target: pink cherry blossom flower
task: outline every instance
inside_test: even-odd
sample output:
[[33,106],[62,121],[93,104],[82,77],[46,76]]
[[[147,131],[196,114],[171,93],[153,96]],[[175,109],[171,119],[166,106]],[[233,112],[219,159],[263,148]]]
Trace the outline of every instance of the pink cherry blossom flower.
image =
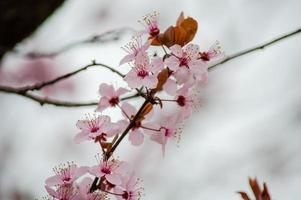
[[114,188],[115,193],[118,194],[122,194],[120,195],[116,195],[117,200],[139,200],[143,194],[143,189],[140,185],[140,182],[133,173],[129,176],[126,176],[122,178],[122,184],[119,186]]
[[213,59],[220,58],[224,56],[224,54],[221,49],[221,47],[218,41],[216,41],[209,49],[208,51],[203,52],[199,52],[199,59],[204,60],[202,61],[208,62]]
[[141,53],[145,53],[148,48],[149,48],[150,44],[148,41],[144,44],[142,44],[142,40],[141,36],[134,36],[131,41],[126,45],[123,48],[121,48],[129,54],[122,58],[119,65],[121,65],[125,63],[128,63],[135,60],[138,54],[141,52]]
[[93,181],[90,177],[85,177],[80,183],[78,186],[79,190],[79,194],[78,194],[76,199],[81,200],[107,200],[107,194],[98,190],[94,191],[95,192],[90,193],[90,189],[92,185]]
[[[142,121],[136,122],[136,123],[129,133],[129,141],[130,141],[132,145],[137,146],[141,145],[143,143],[144,139],[143,130],[146,129],[156,129],[157,127],[155,124],[147,122],[152,116],[152,112],[151,112],[147,115],[146,115],[144,120]],[[126,102],[124,102],[121,108],[123,112],[124,113],[122,113],[125,118],[125,120],[122,120],[118,123],[120,123],[120,126],[126,127],[130,124],[130,120],[136,115],[137,111],[135,107],[130,104]]]
[[202,73],[207,71],[206,65],[205,64],[202,60],[198,59],[199,53],[199,48],[198,46],[193,44],[189,44],[184,47],[184,49],[181,48],[181,46],[177,44],[171,47],[170,48],[171,52],[171,56],[165,60],[165,63],[169,69],[173,71],[173,75],[176,79],[179,84],[185,83],[187,81],[192,77],[198,77],[202,75]]
[[127,169],[127,166],[125,162],[121,162],[117,160],[108,160],[108,161],[101,159],[99,159],[99,164],[90,168],[90,174],[100,178],[105,177],[108,182],[114,185],[118,185],[121,184],[121,175],[123,175]]
[[155,11],[153,12],[148,14],[143,17],[143,21],[138,21],[140,22],[145,26],[145,30],[141,32],[143,33],[146,33],[153,37],[157,36],[160,32],[160,30],[158,26],[158,21],[159,13]]
[[98,106],[96,110],[97,111],[101,112],[107,108],[110,107],[115,107],[120,101],[119,97],[125,93],[129,91],[129,90],[126,89],[121,87],[116,90],[114,89],[113,85],[109,85],[105,83],[102,83],[99,88],[99,92],[101,96]]
[[135,61],[134,66],[126,75],[124,79],[128,84],[130,88],[137,88],[143,86],[147,87],[148,88],[155,88],[158,82],[157,75],[159,71],[159,70],[163,68],[163,63],[162,59],[160,63],[160,58],[153,59],[153,61],[151,65],[149,62],[149,58],[147,54],[145,53],[139,53]]
[[56,190],[55,190],[50,187],[46,185],[45,188],[49,195],[55,199],[60,200],[75,200],[78,193],[77,189],[72,185],[68,185],[60,186],[56,187]]
[[157,122],[159,125],[160,126],[159,131],[156,131],[148,130],[148,133],[152,134],[151,135],[150,139],[161,145],[162,149],[163,157],[165,153],[165,148],[167,141],[167,140],[178,137],[181,132],[181,130],[179,124],[181,121],[178,114],[173,114],[168,116],[164,116],[159,122]]
[[71,184],[77,179],[81,176],[88,172],[88,167],[77,167],[77,165],[73,163],[68,162],[67,164],[62,164],[57,167],[56,166],[53,170],[56,175],[48,178],[47,180],[46,178],[45,184],[49,186],[60,185],[66,185]]
[[189,85],[187,88],[185,84],[184,86],[177,91],[177,95],[175,96],[175,100],[177,104],[181,109],[181,115],[182,119],[186,119],[192,114],[193,108],[197,107],[199,103],[196,94],[191,94],[191,89]]
[[103,116],[94,117],[86,120],[79,120],[76,125],[81,131],[81,132],[76,135],[74,139],[75,143],[80,143],[86,140],[95,140],[97,136],[98,137],[106,142],[106,137],[110,137],[118,133],[119,131],[115,124],[111,123],[110,121],[110,117],[105,115],[101,115]]

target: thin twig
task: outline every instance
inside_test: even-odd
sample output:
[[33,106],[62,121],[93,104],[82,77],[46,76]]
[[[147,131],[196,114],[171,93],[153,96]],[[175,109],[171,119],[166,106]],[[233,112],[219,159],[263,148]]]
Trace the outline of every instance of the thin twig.
[[[118,29],[107,31],[101,34],[90,36],[89,38],[82,40],[76,41],[66,45],[55,51],[47,53],[37,52],[31,52],[23,54],[20,53],[20,55],[31,59],[44,58],[53,58],[59,55],[79,46],[87,44],[100,43],[105,43],[113,41],[118,41],[116,40],[120,39],[121,35],[127,32],[134,32],[134,29],[133,29],[129,27],[124,27]],[[19,54],[19,50],[13,50],[13,52]]]
[[80,69],[74,71],[61,76],[56,78],[49,81],[48,81],[37,83],[33,85],[23,87],[16,89],[19,91],[24,93],[31,90],[39,90],[47,86],[52,85],[58,82],[66,79],[79,73],[80,72],[85,70],[91,67],[98,66],[104,67],[105,68],[115,73],[122,78],[123,78],[126,76],[117,70],[107,65],[100,63],[95,62],[97,61],[92,61],[92,63],[80,68]]
[[[6,86],[0,86],[0,91],[6,93],[10,93],[19,95],[30,99],[37,102],[41,105],[46,105],[44,104],[52,105],[60,107],[81,107],[94,106],[98,105],[98,101],[81,102],[77,102],[65,101],[51,98],[47,97],[42,97],[30,92],[25,92],[19,91],[12,87]],[[140,96],[138,93],[137,93],[121,98],[120,100],[122,101],[131,99]]]
[[244,55],[248,54],[257,50],[262,50],[267,47],[273,44],[290,37],[297,34],[301,32],[301,28],[300,28],[296,30],[278,37],[262,44],[260,45],[255,46],[255,47],[244,50],[233,54],[229,56],[226,56],[224,59],[213,65],[208,67],[209,70],[211,70],[217,66],[225,63],[231,60]]
[[[23,96],[33,100],[41,104],[41,105],[46,104],[47,104],[64,107],[78,107],[89,106],[93,106],[97,105],[98,102],[90,101],[92,102],[74,102],[64,101],[43,97],[38,96],[32,93],[22,91],[20,88],[9,87],[5,86],[0,86],[0,92],[12,93],[15,94]],[[217,66],[222,64],[239,57],[255,51],[258,50],[262,49],[278,42],[285,39],[297,34],[301,32],[301,29],[298,29],[294,31],[276,38],[272,40],[257,46],[239,52],[229,56],[224,59],[213,65],[209,66],[209,70],[211,71],[213,69]],[[134,98],[140,96],[138,93],[121,99],[124,100]],[[61,80],[65,78],[62,78],[58,77],[58,81],[51,80],[55,82],[56,82]],[[72,75],[65,77],[67,78],[75,74],[71,74]],[[119,74],[120,76],[124,76],[123,74]],[[78,70],[82,71],[85,69],[81,70],[80,69]],[[112,70],[113,68],[112,69],[108,68],[108,69]]]

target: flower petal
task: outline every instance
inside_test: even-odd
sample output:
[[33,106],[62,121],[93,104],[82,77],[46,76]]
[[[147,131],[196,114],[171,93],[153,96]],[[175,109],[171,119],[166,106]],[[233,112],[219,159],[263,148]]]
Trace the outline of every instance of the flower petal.
[[131,131],[129,135],[129,141],[130,141],[132,145],[137,146],[141,145],[142,144],[144,140],[144,136],[140,130],[133,130],[135,131]]
[[106,178],[108,182],[109,182],[114,185],[120,185],[121,183],[121,179],[119,175],[117,174],[108,174],[104,176],[106,177]]

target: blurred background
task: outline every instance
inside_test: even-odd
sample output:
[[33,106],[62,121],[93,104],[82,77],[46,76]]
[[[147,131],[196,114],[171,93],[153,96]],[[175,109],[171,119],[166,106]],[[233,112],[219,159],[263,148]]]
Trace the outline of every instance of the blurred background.
[[[143,180],[146,196],[142,199],[168,199],[239,200],[238,190],[249,190],[246,178],[257,176],[259,180],[267,182],[273,199],[296,199],[300,196],[301,180],[301,68],[300,63],[301,35],[296,35],[263,50],[254,52],[221,65],[210,73],[208,85],[202,89],[202,106],[185,125],[179,147],[174,143],[168,143],[166,154],[163,159],[159,145],[147,141],[140,147],[132,147],[125,141],[116,152],[121,159],[134,163],[139,175]],[[169,24],[174,24],[181,11],[199,21],[198,32],[193,42],[201,45],[204,50],[217,40],[219,40],[227,56],[301,27],[300,0],[283,1],[279,0],[189,0],[156,0],[148,1],[126,0],[68,0],[54,6],[54,13],[44,21],[32,35],[19,43],[13,52],[4,54],[0,68],[0,85],[21,86],[54,78],[90,63],[95,60],[117,68],[120,60],[125,54],[120,48],[131,39],[131,31],[127,29],[115,39],[97,43],[81,45],[52,58],[33,59],[20,55],[30,52],[54,52],[69,44],[109,31],[126,27],[137,29],[143,28],[137,21],[144,15],[155,10],[160,13],[159,23],[163,31]],[[39,198],[45,195],[44,180],[52,174],[52,167],[65,161],[74,161],[80,165],[96,165],[94,155],[99,151],[99,147],[90,143],[74,145],[73,138],[78,131],[75,125],[77,120],[85,118],[85,114],[93,112],[96,107],[76,108],[64,108],[47,105],[41,106],[37,103],[16,95],[0,93],[0,199],[21,200]],[[54,86],[44,88],[40,93],[50,97],[73,101],[98,100],[97,92],[99,84],[104,82],[119,85],[125,85],[118,76],[100,68],[94,67]],[[35,3],[28,3],[27,6],[38,9]],[[113,112],[113,120],[118,118],[117,113]],[[129,68],[120,68],[125,73]],[[22,33],[22,28],[14,31]],[[22,19],[26,14],[20,13]]]

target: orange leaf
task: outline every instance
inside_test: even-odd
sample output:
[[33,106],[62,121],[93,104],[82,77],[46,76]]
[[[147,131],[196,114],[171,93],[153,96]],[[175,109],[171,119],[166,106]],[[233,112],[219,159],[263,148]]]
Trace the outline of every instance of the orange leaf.
[[176,26],[180,26],[180,25],[184,20],[184,15],[183,11],[182,11],[179,16],[176,23]]
[[198,28],[198,24],[197,21],[190,17],[189,17],[185,19],[181,22],[180,27],[182,27],[186,32],[185,44],[189,43],[194,37],[196,33]]
[[251,200],[248,195],[244,192],[238,192],[241,196],[243,200]]
[[137,121],[138,122],[142,121],[148,113],[152,111],[153,107],[152,103],[147,103],[146,105],[141,112],[141,113],[138,118]]
[[159,73],[157,77],[158,79],[158,83],[155,89],[153,89],[155,93],[156,92],[162,90],[163,85],[164,85],[167,80],[169,76],[169,70],[167,69],[162,70],[160,73]]

